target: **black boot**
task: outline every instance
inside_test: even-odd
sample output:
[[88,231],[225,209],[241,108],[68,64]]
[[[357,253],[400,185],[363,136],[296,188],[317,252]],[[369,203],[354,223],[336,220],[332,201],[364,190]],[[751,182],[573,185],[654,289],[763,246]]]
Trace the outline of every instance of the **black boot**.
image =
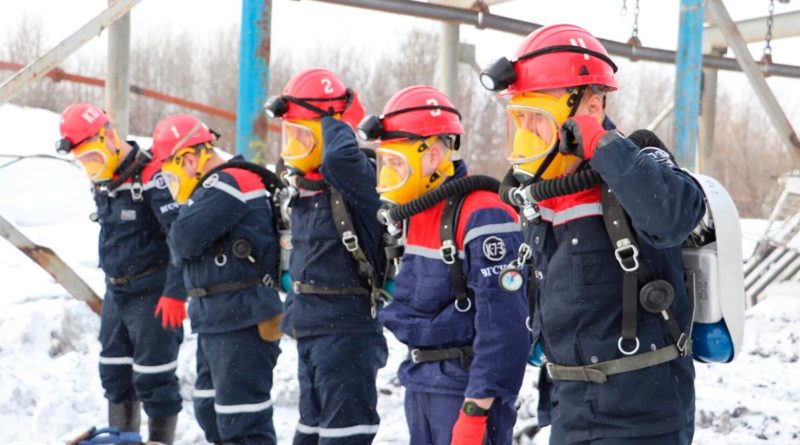
[[117,404],[109,401],[108,408],[108,420],[109,426],[117,428],[120,432],[134,432],[139,433],[140,421],[140,403],[137,401],[131,401]]
[[162,443],[166,445],[172,445],[174,440],[177,421],[177,415],[165,417],[151,417],[148,422],[149,432],[149,441]]

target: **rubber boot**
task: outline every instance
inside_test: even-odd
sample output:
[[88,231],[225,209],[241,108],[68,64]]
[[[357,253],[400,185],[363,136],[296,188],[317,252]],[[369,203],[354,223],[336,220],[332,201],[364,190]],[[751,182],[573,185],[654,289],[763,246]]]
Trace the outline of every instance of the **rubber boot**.
[[120,432],[134,432],[139,433],[140,423],[140,405],[139,401],[130,401],[118,404],[109,402],[108,407],[108,420],[109,426],[117,428]]
[[162,443],[165,445],[172,445],[174,440],[177,421],[177,415],[162,417],[152,417],[148,419],[149,437],[148,441]]

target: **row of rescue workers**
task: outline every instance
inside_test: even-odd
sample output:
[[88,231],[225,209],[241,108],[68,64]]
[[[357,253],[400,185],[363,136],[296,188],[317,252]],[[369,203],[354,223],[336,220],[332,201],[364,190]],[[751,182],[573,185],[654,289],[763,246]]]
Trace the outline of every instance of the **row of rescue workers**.
[[[551,425],[550,444],[689,444],[694,431],[694,370],[687,336],[691,303],[684,286],[680,246],[705,214],[704,193],[696,181],[659,150],[660,141],[648,132],[625,137],[605,114],[606,94],[617,89],[616,67],[596,38],[574,25],[544,26],[524,39],[513,61],[501,59],[482,72],[485,87],[507,96],[509,174],[502,181],[469,173],[465,162],[453,159],[465,130],[453,101],[431,86],[412,86],[395,93],[379,115],[366,116],[358,95],[329,70],[314,68],[297,73],[265,106],[268,116],[282,119],[282,165],[277,174],[237,157],[226,161],[214,149],[216,134],[193,115],[168,116],[155,127],[151,152],[118,137],[107,115],[95,105],[73,104],[62,113],[59,149],[81,163],[93,182],[100,231],[99,256],[107,286],[101,318],[99,367],[111,425],[126,433],[140,431],[140,402],[148,416],[149,440],[172,444],[181,403],[176,367],[187,303],[192,330],[197,333],[197,375],[193,394],[194,414],[208,441],[217,444],[276,444],[270,393],[282,333],[296,340],[300,397],[294,444],[370,444],[379,430],[375,373],[388,361],[384,327],[410,350],[396,374],[405,390],[405,413],[412,444],[511,444],[516,402],[528,360],[543,366],[538,385],[540,426]],[[357,137],[377,143],[374,152],[360,148]]]

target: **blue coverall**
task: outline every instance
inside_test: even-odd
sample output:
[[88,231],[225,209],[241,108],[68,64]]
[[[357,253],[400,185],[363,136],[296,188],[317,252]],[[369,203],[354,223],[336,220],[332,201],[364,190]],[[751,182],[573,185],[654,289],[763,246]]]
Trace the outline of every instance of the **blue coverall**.
[[[176,375],[178,349],[183,337],[182,329],[165,331],[153,313],[161,295],[185,299],[185,291],[179,269],[169,266],[169,252],[166,241],[166,233],[177,214],[178,206],[173,200],[155,162],[151,162],[141,172],[142,195],[134,199],[135,189],[132,179],[109,193],[96,189],[94,195],[97,208],[97,220],[101,226],[99,241],[99,263],[106,276],[106,290],[101,317],[100,338],[101,348],[99,361],[100,375],[107,400],[116,404],[140,400],[149,417],[169,417],[181,411],[181,399]],[[128,141],[132,149],[119,166],[117,173],[124,171],[133,163],[139,148],[135,141]]]
[[[436,349],[471,346],[475,355],[467,366],[459,359],[421,363],[416,363],[410,358],[401,363],[398,373],[401,384],[406,388],[405,410],[412,444],[450,445],[453,427],[465,398],[495,398],[488,417],[487,440],[492,444],[510,444],[516,416],[515,401],[521,385],[530,344],[529,334],[525,326],[527,308],[524,291],[508,292],[498,286],[498,275],[509,262],[516,257],[522,238],[516,215],[512,209],[501,202],[496,194],[485,191],[475,191],[468,194],[462,206],[457,226],[456,241],[471,299],[471,309],[463,313],[456,309],[450,269],[441,256],[440,227],[445,200],[409,219],[407,230],[407,242],[396,281],[395,300],[379,313],[380,322],[410,349]],[[466,177],[467,169],[463,162],[457,160],[455,174],[450,180]]]
[[[193,396],[196,417],[209,442],[226,444],[275,444],[276,438],[272,418],[272,372],[280,352],[278,341],[264,341],[259,334],[258,324],[281,314],[281,303],[276,289],[261,284],[261,279],[269,272],[274,281],[278,259],[277,237],[272,224],[273,215],[265,189],[259,176],[243,169],[225,168],[207,178],[193,193],[173,224],[168,239],[174,263],[182,266],[184,281],[188,290],[206,289],[225,284],[241,284],[239,289],[209,293],[191,299],[188,311],[193,331],[198,333],[197,360],[197,377]],[[249,257],[241,258],[234,255],[232,247],[236,241],[249,243],[251,250]]]
[[[296,339],[299,357],[298,374],[300,385],[300,417],[294,440],[295,445],[318,444],[370,444],[376,434],[380,420],[376,410],[377,396],[375,381],[378,369],[385,366],[388,352],[380,325],[371,315],[370,296],[361,294],[320,295],[290,291],[287,296],[282,330]],[[358,264],[344,246],[335,226],[331,208],[330,189],[314,192],[302,189],[291,203],[292,252],[290,271],[292,281],[331,289],[354,288],[370,289],[360,274]],[[380,203],[375,189],[376,175],[374,164],[358,146],[353,131],[345,122],[328,117],[322,119],[324,147],[322,165],[318,174],[307,174],[306,179],[321,179],[341,193],[348,207],[360,245],[378,272],[378,281],[383,275],[380,247],[381,228],[376,218]]]
[[[547,361],[561,366],[581,366],[618,359],[624,356],[617,346],[621,333],[623,275],[604,224],[600,190],[598,186],[589,190],[540,202],[541,222],[529,224],[526,240],[532,248],[536,287],[533,338],[540,343]],[[543,368],[540,380],[539,425],[552,424],[551,444],[687,444],[691,442],[694,424],[694,372],[692,358],[688,356],[639,370],[609,376],[605,383],[548,379]],[[612,191],[628,215],[638,238],[640,257],[652,279],[663,279],[672,284],[675,294],[671,309],[682,329],[687,325],[690,316],[681,257],[681,243],[698,223],[705,210],[702,190],[689,174],[675,167],[667,157],[653,157],[625,137],[597,148],[590,164]],[[641,345],[638,354],[675,344],[659,314],[651,314],[638,305],[637,335]],[[615,127],[607,118],[603,126],[609,130]]]

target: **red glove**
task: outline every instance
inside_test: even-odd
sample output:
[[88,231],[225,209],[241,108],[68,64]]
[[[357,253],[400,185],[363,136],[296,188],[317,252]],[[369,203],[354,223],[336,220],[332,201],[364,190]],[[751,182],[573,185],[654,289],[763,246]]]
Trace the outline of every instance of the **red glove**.
[[162,315],[162,325],[164,329],[176,329],[181,327],[183,321],[186,317],[185,301],[166,296],[161,296],[155,310],[155,316]]
[[597,120],[596,118],[590,115],[579,115],[567,119],[561,127],[560,134],[559,151],[564,154],[568,154],[580,157],[581,159],[590,160],[593,156],[600,140],[607,132]]
[[469,416],[460,410],[459,416],[453,428],[451,445],[483,445],[487,421],[487,416]]

